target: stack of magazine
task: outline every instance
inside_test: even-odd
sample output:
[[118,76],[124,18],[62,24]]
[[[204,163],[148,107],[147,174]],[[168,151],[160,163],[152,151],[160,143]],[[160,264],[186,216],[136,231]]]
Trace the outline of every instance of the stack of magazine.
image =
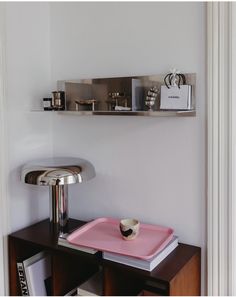
[[147,260],[137,258],[129,256],[126,256],[109,252],[103,252],[103,257],[104,259],[112,261],[126,265],[134,267],[148,271],[151,271],[167,257],[178,245],[178,237],[173,235],[173,239],[168,243],[164,249],[163,249],[157,254],[152,258]]
[[51,260],[50,256],[45,252],[41,252],[36,254],[29,258],[28,258],[21,262],[17,262],[17,267],[20,284],[22,296],[41,296],[52,295],[51,288]]

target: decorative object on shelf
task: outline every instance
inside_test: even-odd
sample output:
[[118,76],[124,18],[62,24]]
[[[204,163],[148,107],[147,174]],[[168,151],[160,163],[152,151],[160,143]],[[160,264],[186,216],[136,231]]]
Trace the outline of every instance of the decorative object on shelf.
[[24,183],[43,186],[49,186],[50,188],[49,194],[50,198],[50,221],[52,224],[53,232],[63,234],[68,232],[68,186],[69,184],[80,183],[92,179],[95,175],[95,170],[93,165],[87,160],[76,158],[59,158],[52,158],[35,161],[24,165],[21,171],[21,179]]
[[186,78],[184,74],[180,73],[180,71],[175,69],[172,69],[170,73],[169,73],[165,76],[164,81],[165,85],[161,85],[161,90],[160,109],[163,110],[192,110],[193,108],[192,95],[192,86],[186,84]]
[[52,100],[52,106],[54,110],[65,110],[65,92],[63,91],[53,91],[52,94],[53,95]]
[[158,93],[158,90],[156,86],[152,87],[148,92],[145,100],[145,105],[148,106],[150,112],[151,111],[152,111],[154,104],[155,104]]
[[97,100],[95,99],[78,99],[80,100],[75,100],[76,107],[76,111],[79,111],[79,106],[82,105],[80,106],[85,106],[90,107],[93,112],[95,109],[95,105],[97,102]]
[[53,109],[52,106],[52,98],[43,98],[43,107],[45,111],[51,111]]
[[109,98],[107,100],[108,110],[117,110],[116,108],[117,106],[121,107],[128,108],[128,100],[126,94],[123,92],[110,92],[112,93],[108,93]]
[[118,106],[115,106],[115,111],[129,111],[132,109],[130,107],[126,107],[120,106],[116,105]]
[[[176,70],[172,70],[172,72],[164,75],[163,74],[140,76],[118,77],[98,78],[58,81],[57,89],[65,91],[66,97],[66,112],[76,111],[75,115],[107,115],[140,116],[195,116],[195,96],[196,74],[193,73],[183,74]],[[182,109],[182,106],[175,109],[171,108],[169,113],[166,111],[165,102],[162,102],[162,109],[160,109],[160,94],[162,84],[170,92],[177,88],[181,93],[185,87],[191,85],[191,109]],[[88,100],[96,100],[93,107],[93,102]]]
[[175,87],[178,86],[179,90],[180,88],[181,80],[183,85],[187,84],[186,83],[186,80],[185,75],[180,73],[180,71],[174,68],[170,70],[172,72],[168,74],[167,74],[164,79],[165,84],[168,89],[171,87]]
[[119,226],[121,234],[123,238],[123,239],[127,240],[131,240],[135,239],[138,235],[139,234],[139,230],[140,224],[138,220],[134,219],[122,219],[120,222]]

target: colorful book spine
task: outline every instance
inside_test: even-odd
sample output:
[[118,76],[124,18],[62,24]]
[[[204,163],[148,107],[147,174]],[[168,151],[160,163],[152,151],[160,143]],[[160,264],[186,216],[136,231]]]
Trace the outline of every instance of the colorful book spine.
[[19,279],[21,290],[22,296],[30,296],[29,291],[26,279],[23,263],[19,262],[17,262],[17,267]]

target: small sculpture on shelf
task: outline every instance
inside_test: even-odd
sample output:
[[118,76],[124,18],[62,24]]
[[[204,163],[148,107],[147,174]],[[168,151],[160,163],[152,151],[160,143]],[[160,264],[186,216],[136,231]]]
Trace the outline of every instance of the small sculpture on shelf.
[[170,70],[171,72],[166,75],[164,79],[165,84],[168,89],[172,86],[173,87],[177,87],[180,89],[181,82],[182,80],[182,85],[186,85],[186,79],[184,74],[180,73],[180,71],[174,68]]
[[75,100],[76,110],[77,111],[81,110],[80,109],[80,106],[83,106],[85,108],[89,108],[89,110],[95,111],[95,104],[96,104],[99,102],[95,99],[77,99],[79,100]]
[[156,101],[157,96],[159,92],[156,86],[155,86],[151,88],[150,89],[147,94],[145,101],[145,105],[148,106],[150,112],[151,111],[153,110],[153,107]]
[[112,93],[108,93],[108,98],[106,101],[108,108],[108,110],[112,111],[115,110],[121,111],[122,110],[130,110],[130,108],[128,106],[128,99],[127,95],[123,92],[110,92]]

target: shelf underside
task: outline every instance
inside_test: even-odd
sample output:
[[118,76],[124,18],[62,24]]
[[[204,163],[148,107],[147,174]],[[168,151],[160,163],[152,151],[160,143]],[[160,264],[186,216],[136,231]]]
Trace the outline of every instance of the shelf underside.
[[195,110],[189,110],[187,111],[59,111],[56,113],[65,115],[86,116],[99,116],[103,115],[118,116],[135,116],[154,117],[174,117],[179,116],[181,117],[188,116],[192,117],[197,115]]

